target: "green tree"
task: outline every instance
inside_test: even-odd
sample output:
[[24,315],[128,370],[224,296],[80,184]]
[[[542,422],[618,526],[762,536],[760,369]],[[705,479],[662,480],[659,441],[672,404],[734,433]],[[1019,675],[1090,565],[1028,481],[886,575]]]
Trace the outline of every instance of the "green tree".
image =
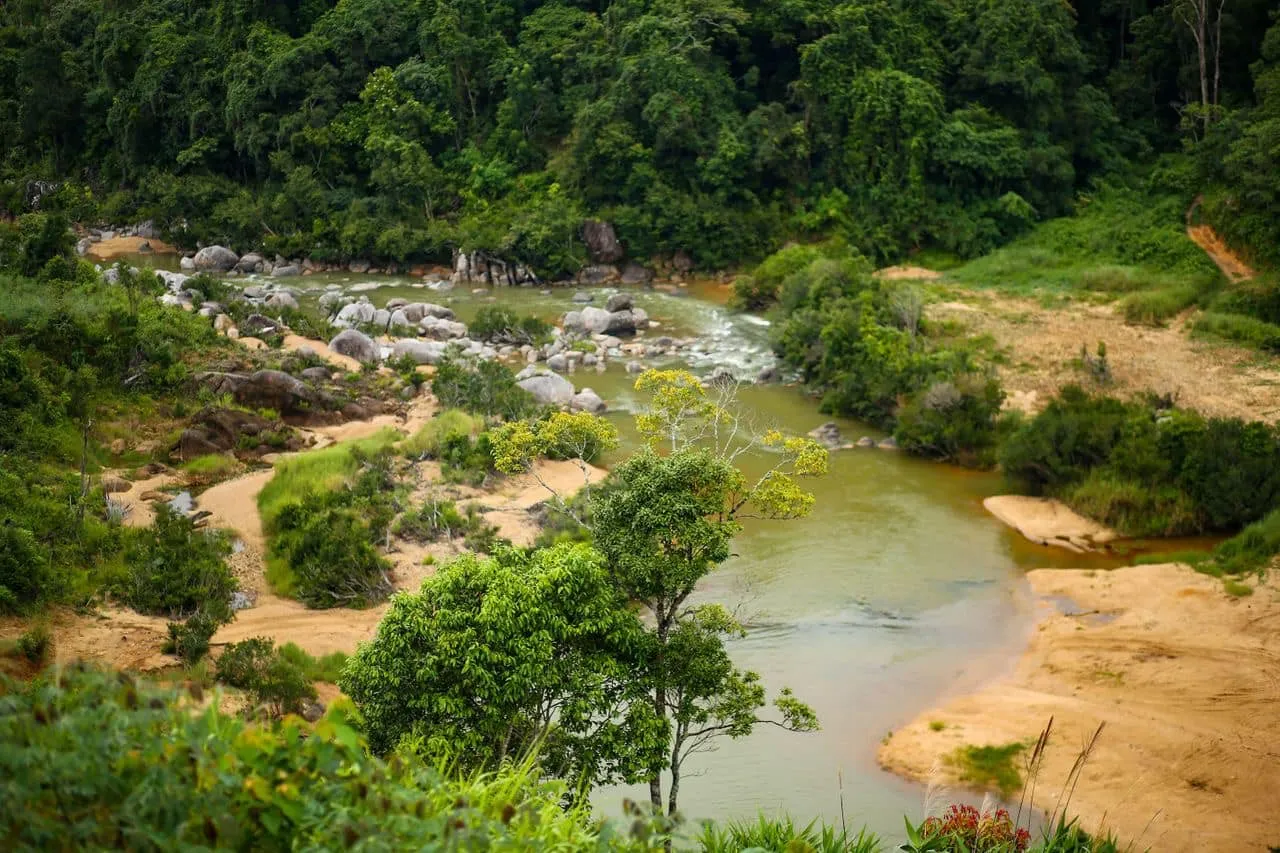
[[487,559],[464,554],[425,582],[419,593],[396,596],[373,641],[361,646],[342,674],[339,685],[359,706],[374,751],[388,752],[409,735],[420,739],[429,753],[449,756],[466,768],[494,768],[538,751],[548,773],[587,785],[639,780],[661,766],[667,728],[639,698],[645,687],[634,675],[650,638],[612,585],[600,557],[586,545],[560,545],[528,554],[506,549]]

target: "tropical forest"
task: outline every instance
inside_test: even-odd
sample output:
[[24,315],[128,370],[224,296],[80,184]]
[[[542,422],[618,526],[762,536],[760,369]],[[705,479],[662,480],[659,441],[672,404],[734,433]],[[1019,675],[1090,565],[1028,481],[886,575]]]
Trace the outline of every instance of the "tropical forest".
[[1266,853],[1280,849],[1280,4],[1256,0],[10,0],[0,5],[0,841],[2,850],[504,850],[729,853]]

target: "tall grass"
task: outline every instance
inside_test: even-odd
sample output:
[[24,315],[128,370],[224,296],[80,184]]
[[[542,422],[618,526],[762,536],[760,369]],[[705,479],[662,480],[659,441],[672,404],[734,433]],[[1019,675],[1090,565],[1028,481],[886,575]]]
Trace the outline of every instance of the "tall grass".
[[1246,527],[1234,537],[1218,545],[1212,555],[1214,564],[1222,573],[1236,575],[1264,570],[1280,552],[1280,508]]
[[1208,310],[1197,318],[1192,328],[1193,333],[1198,336],[1223,339],[1249,347],[1272,352],[1280,351],[1280,326],[1253,317],[1235,314],[1227,314]]
[[290,642],[278,647],[277,651],[280,657],[303,672],[309,681],[321,681],[335,684],[347,662],[348,655],[340,651],[317,657],[311,655],[295,643]]
[[391,428],[386,428],[367,438],[338,444],[285,459],[276,463],[273,477],[258,495],[258,507],[265,531],[270,534],[275,519],[286,505],[302,500],[308,493],[330,491],[339,487],[360,470],[357,453],[372,454],[394,445],[401,437],[401,433]]
[[1006,798],[1022,787],[1022,778],[1014,759],[1027,750],[1028,744],[1021,742],[1013,742],[1002,745],[966,745],[959,747],[945,758],[946,763],[957,769],[960,781],[980,786],[994,785]]
[[437,457],[445,443],[451,438],[457,436],[476,436],[484,427],[484,419],[472,416],[458,409],[449,409],[439,413],[425,424],[412,436],[402,442],[399,448],[404,455],[411,458]]

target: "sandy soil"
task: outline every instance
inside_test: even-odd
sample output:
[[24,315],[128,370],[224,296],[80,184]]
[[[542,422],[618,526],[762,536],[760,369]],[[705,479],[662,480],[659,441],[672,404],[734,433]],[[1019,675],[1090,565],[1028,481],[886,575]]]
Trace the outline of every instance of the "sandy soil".
[[943,302],[926,306],[930,318],[959,321],[973,334],[990,334],[1009,356],[1009,363],[999,368],[1002,381],[1009,394],[1008,405],[1030,412],[1038,411],[1066,383],[1089,384],[1089,380],[1075,364],[1083,343],[1092,352],[1100,341],[1105,342],[1114,381],[1107,390],[1120,395],[1150,392],[1175,395],[1178,404],[1210,415],[1276,422],[1280,417],[1280,371],[1275,362],[1246,349],[1189,338],[1183,317],[1164,328],[1128,325],[1112,306],[1066,305],[1048,309],[1034,301],[969,290],[964,296],[965,302]]
[[941,273],[923,267],[907,265],[896,265],[883,268],[874,273],[875,277],[885,280],[935,280],[941,277]]
[[1252,278],[1255,272],[1231,250],[1210,225],[1188,225],[1187,236],[1205,251],[1231,281],[1236,282]]
[[92,243],[86,253],[86,257],[92,260],[111,261],[121,256],[138,254],[143,243],[149,243],[154,253],[159,254],[172,254],[177,252],[176,248],[158,239],[146,239],[138,237],[127,237],[123,236]]
[[[183,480],[183,476],[175,472],[164,472],[155,476],[129,483],[130,488],[126,491],[111,494],[109,498],[125,507],[126,511],[124,525],[134,527],[147,527],[154,521],[155,513],[152,504],[162,498],[167,501],[171,497],[158,491]],[[117,472],[105,471],[102,477],[119,477]]]
[[303,348],[307,348],[336,368],[346,371],[359,372],[363,367],[358,360],[332,351],[325,342],[292,334],[284,336],[282,343],[282,348],[289,351],[296,351]]
[[[1107,724],[1069,804],[1088,830],[1104,826],[1140,848],[1172,853],[1219,851],[1263,851],[1280,842],[1280,749],[1274,738],[1280,730],[1280,584],[1273,578],[1243,599],[1226,595],[1221,582],[1178,564],[1101,571],[1038,570],[1027,575],[1035,594],[1050,598],[1043,617],[1015,671],[971,696],[955,698],[923,714],[897,732],[881,747],[879,758],[885,768],[919,780],[953,781],[944,757],[960,746],[1034,741],[1051,716],[1054,730],[1034,794],[1037,809],[1052,809],[1083,741],[1102,723]],[[940,732],[930,727],[934,720],[946,725]]]
[[1116,539],[1118,534],[1108,528],[1076,513],[1060,501],[1053,499],[1009,495],[986,498],[983,503],[984,507],[999,520],[1016,529],[1026,538],[1036,544],[1060,547],[1079,553],[1091,552]]

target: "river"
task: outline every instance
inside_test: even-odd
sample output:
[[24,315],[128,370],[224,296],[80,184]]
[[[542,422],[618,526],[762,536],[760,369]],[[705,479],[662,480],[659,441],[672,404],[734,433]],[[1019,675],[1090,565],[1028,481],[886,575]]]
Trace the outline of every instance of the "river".
[[[1032,545],[987,515],[980,501],[1002,490],[999,476],[923,461],[890,450],[860,449],[834,452],[828,477],[809,482],[818,500],[811,517],[790,522],[748,522],[735,544],[735,556],[705,582],[699,596],[739,610],[751,632],[729,646],[737,665],[759,672],[772,694],[785,685],[814,707],[822,727],[817,733],[791,734],[764,725],[742,740],[720,742],[718,750],[691,758],[681,792],[682,812],[693,818],[753,818],[758,812],[791,813],[801,824],[819,818],[846,822],[895,838],[901,835],[902,816],[922,817],[925,789],[878,769],[874,755],[881,738],[949,693],[964,690],[1012,666],[1033,623],[1034,605],[1021,577],[1025,569],[1052,566],[1112,566],[1115,558],[1086,558]],[[648,336],[697,334],[703,346],[682,360],[698,373],[725,364],[747,380],[770,359],[767,321],[726,311],[724,286],[704,284],[673,292],[635,290],[636,303],[661,325]],[[544,294],[530,288],[434,293],[404,279],[330,274],[288,281],[304,302],[316,300],[327,285],[355,286],[379,308],[392,297],[449,304],[465,322],[480,305],[493,301],[552,320],[573,307],[571,287]],[[759,431],[773,426],[800,435],[829,420],[800,388],[785,385],[743,386],[736,405]],[[628,445],[635,443],[628,414],[638,403],[621,363],[601,374],[581,369],[572,379],[602,394]],[[605,815],[618,816],[621,797],[647,799],[647,790],[614,788],[596,792],[595,803]],[[854,422],[836,419],[848,440],[879,432]],[[744,468],[760,470],[767,456],[744,456]],[[601,304],[607,291],[597,290],[595,304]]]

